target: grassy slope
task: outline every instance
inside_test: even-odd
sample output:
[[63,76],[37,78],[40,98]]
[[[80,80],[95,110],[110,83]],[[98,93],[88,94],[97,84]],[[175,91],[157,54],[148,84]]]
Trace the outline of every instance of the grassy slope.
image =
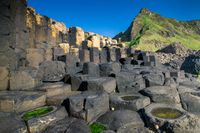
[[[200,50],[200,35],[196,33],[192,30],[192,25],[186,22],[179,22],[175,20],[167,18],[161,17],[160,15],[153,13],[149,14],[139,14],[135,20],[134,23],[135,23],[139,26],[143,25],[147,25],[149,27],[141,37],[139,43],[136,47],[138,49],[144,50],[147,51],[156,51],[162,47],[171,43],[175,42],[179,42],[188,48],[195,50]],[[170,33],[173,33],[174,36],[168,37],[164,36],[161,34],[159,33],[162,31]],[[139,32],[137,30],[133,32]]]

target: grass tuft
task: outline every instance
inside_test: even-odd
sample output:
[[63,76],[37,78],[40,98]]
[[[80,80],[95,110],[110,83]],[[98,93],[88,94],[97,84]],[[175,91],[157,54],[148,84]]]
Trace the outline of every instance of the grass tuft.
[[99,123],[94,123],[89,126],[92,133],[100,133],[106,130],[106,127],[103,125]]
[[32,111],[28,112],[25,113],[22,117],[22,119],[26,121],[31,119],[34,118],[41,116],[50,112],[53,111],[53,107],[41,107],[43,108],[38,108]]

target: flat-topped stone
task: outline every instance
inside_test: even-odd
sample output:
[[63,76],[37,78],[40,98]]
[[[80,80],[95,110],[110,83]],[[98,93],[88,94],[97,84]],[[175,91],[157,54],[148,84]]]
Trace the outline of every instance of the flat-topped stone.
[[87,127],[87,123],[84,120],[71,117],[67,118],[66,118],[56,122],[54,122],[50,125],[48,126],[44,132],[45,133],[91,133],[91,132],[88,126]]
[[50,97],[47,97],[47,104],[50,105],[59,106],[63,104],[64,104],[65,100],[69,98],[71,96],[73,96],[82,93],[79,91],[70,91],[72,92],[68,92],[67,94],[58,95]]
[[0,111],[3,112],[22,112],[27,111],[33,109],[37,107],[44,106],[46,103],[46,95],[42,92],[35,92],[17,91],[4,91],[0,92]]
[[116,86],[116,82],[115,78],[109,77],[102,77],[98,78],[92,78],[87,80],[87,85],[88,83],[87,90],[92,91],[101,91],[99,90],[103,91],[106,91],[108,93],[115,92]]
[[26,120],[27,126],[28,126],[31,133],[34,133],[43,132],[51,123],[56,122],[63,119],[67,117],[68,115],[64,107],[56,107],[52,106],[53,110],[50,112],[41,116],[36,117],[29,120]]
[[[193,119],[191,119],[189,114],[184,110],[182,108],[180,104],[150,104],[149,106],[145,107],[145,120],[148,124],[146,125],[148,126],[155,131],[168,132],[175,132],[175,128],[183,131],[187,131],[187,132],[191,130],[192,132],[191,128],[193,128],[193,122],[197,120]],[[195,122],[194,126],[196,124]]]
[[69,97],[68,101],[69,103],[67,104],[69,112],[71,116],[83,119],[87,121],[88,122],[90,122],[96,119],[101,115],[109,110],[109,97],[107,93],[103,92],[95,91],[97,92],[91,91],[86,91],[80,94]]
[[37,88],[37,90],[42,91],[44,91],[46,93],[47,97],[47,98],[58,95],[62,95],[63,93],[63,95],[68,93],[71,92],[71,85],[67,84],[65,84],[62,82],[59,82],[55,83],[44,83],[41,87]]
[[120,73],[116,74],[116,78],[118,90],[120,93],[129,92],[137,92],[145,88],[146,87],[145,82],[142,76],[142,75],[136,73],[131,71],[124,71],[126,72],[122,71],[124,72],[118,72]]
[[106,126],[107,128],[108,126],[108,129],[112,130],[117,131],[122,127],[129,125],[133,125],[131,126],[136,128],[140,127],[144,127],[144,124],[138,113],[134,111],[126,110],[118,110],[116,111],[112,111],[108,112],[100,117],[101,118],[98,118],[97,122],[98,122]]
[[127,109],[131,110],[136,111],[145,107],[149,105],[150,103],[150,98],[140,95],[142,94],[128,93],[114,93],[116,94],[111,94],[110,97],[110,108],[113,110]]
[[36,69],[28,68],[26,69],[17,71],[13,71],[11,72],[10,81],[10,88],[8,89],[16,91],[21,90],[34,90],[34,88],[40,85],[41,85],[42,77],[42,73],[41,73]]
[[180,103],[180,100],[178,90],[177,92],[176,88],[172,88],[168,86],[152,86],[154,87],[149,87],[144,89],[144,90],[141,91],[143,95],[150,97],[151,101],[158,103]]

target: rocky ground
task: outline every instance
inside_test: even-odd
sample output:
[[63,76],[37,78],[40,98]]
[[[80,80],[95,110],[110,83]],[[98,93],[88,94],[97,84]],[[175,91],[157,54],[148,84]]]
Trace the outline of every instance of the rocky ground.
[[[77,27],[66,28],[63,24],[52,19],[39,15],[31,8],[26,8],[26,1],[20,0],[16,2],[12,1],[2,0],[0,6],[5,12],[0,12],[0,44],[0,126],[0,133],[96,133],[100,126],[104,126],[102,133],[130,133],[175,132],[200,133],[200,82],[197,76],[200,70],[200,60],[199,51],[188,51],[176,44],[171,45],[157,53],[152,53],[140,51],[126,47],[115,40],[92,33],[88,32],[84,32],[81,28]],[[177,67],[171,63],[173,61],[180,66]],[[20,18],[27,21],[16,21]],[[31,117],[27,118],[28,113]],[[33,114],[35,111],[37,115]]]

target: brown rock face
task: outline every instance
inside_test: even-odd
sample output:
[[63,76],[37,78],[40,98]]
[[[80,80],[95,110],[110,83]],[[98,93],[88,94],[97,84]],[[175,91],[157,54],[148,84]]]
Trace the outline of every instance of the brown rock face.
[[85,35],[83,30],[79,27],[71,27],[69,30],[68,40],[70,45],[77,46],[81,46],[82,43],[85,39]]
[[8,70],[4,67],[0,67],[0,90],[6,90],[8,87],[8,79],[9,81],[8,74],[9,74]]

